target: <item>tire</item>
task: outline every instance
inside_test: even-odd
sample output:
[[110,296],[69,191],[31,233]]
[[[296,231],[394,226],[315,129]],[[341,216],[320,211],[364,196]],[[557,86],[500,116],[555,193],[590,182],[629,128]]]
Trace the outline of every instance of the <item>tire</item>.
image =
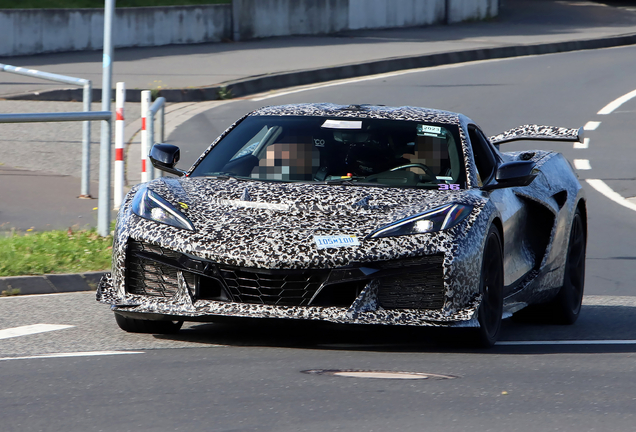
[[474,343],[479,347],[485,348],[492,347],[498,339],[502,326],[503,304],[503,256],[501,242],[499,233],[496,227],[491,226],[487,235],[484,248],[480,284],[480,291],[482,295],[482,299],[478,311],[478,319],[480,327],[474,330]]
[[585,227],[581,213],[577,208],[573,218],[569,238],[565,269],[564,282],[557,295],[552,301],[550,305],[552,310],[552,317],[555,322],[559,324],[571,325],[575,323],[580,313],[584,289],[585,273],[586,239]]
[[115,318],[118,325],[121,329],[127,332],[136,333],[168,334],[175,333],[179,331],[184,321],[168,321],[144,320],[129,318],[119,314],[115,313]]

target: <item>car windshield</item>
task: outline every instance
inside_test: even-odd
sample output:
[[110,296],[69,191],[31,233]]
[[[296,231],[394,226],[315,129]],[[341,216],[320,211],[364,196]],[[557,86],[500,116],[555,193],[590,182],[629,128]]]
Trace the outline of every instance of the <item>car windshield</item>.
[[374,185],[454,189],[465,187],[465,173],[462,150],[457,126],[452,124],[429,123],[414,121],[361,118],[334,118],[299,116],[249,116],[238,125],[215,146],[193,169],[191,176],[224,176],[272,182],[310,182],[328,184]]

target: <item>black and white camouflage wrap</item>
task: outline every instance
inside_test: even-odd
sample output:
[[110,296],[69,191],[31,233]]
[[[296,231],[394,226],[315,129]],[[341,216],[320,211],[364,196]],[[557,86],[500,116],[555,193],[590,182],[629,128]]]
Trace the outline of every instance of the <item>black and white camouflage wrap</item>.
[[[113,247],[112,273],[105,276],[98,287],[97,300],[111,305],[114,311],[142,314],[158,314],[182,320],[219,316],[283,318],[319,320],[343,323],[367,323],[430,326],[478,326],[476,315],[480,300],[479,290],[483,248],[486,232],[502,215],[487,193],[479,189],[472,151],[467,136],[468,118],[459,114],[413,107],[370,107],[364,110],[343,110],[342,106],[327,104],[313,104],[262,108],[248,115],[297,115],[356,118],[369,117],[458,124],[467,172],[467,190],[444,191],[410,188],[367,187],[310,183],[273,183],[260,181],[195,177],[161,178],[146,184],[149,188],[173,204],[184,203],[186,208],[182,211],[196,229],[192,232],[138,217],[131,211],[131,203],[140,186],[134,187],[126,197],[119,212]],[[194,257],[225,265],[259,269],[331,269],[376,262],[443,253],[444,306],[440,309],[382,309],[377,302],[377,281],[371,280],[350,307],[280,306],[193,299],[184,278],[180,275],[178,295],[170,298],[135,295],[125,292],[126,250],[129,239],[155,244]],[[562,284],[564,251],[567,244],[571,215],[582,196],[580,185],[572,176],[562,174],[565,159],[557,153],[536,151],[531,156],[542,176],[521,192],[556,215],[549,247],[542,264],[506,302],[506,314],[553,293]],[[458,225],[441,232],[372,239],[366,237],[375,230],[396,221],[450,203],[466,204],[473,207],[471,214]],[[356,247],[318,249],[312,238],[318,235],[356,235],[361,243]],[[559,187],[568,192],[567,204],[560,209],[552,197]],[[207,149],[202,158],[225,135],[227,131]],[[522,155],[510,153],[506,158],[515,159]]]
[[489,138],[490,142],[495,145],[516,140],[534,140],[539,139],[543,140],[558,141],[582,142],[583,138],[583,129],[571,129],[559,127],[538,125],[529,125],[529,124],[514,128],[502,133]]

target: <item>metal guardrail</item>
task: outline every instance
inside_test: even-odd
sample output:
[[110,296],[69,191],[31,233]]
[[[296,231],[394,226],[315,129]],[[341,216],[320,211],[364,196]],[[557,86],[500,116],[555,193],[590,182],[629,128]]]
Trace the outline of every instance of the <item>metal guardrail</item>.
[[62,122],[85,121],[94,121],[105,120],[110,121],[112,117],[112,112],[108,111],[89,112],[73,112],[51,113],[26,113],[0,114],[0,123],[20,123],[43,122]]
[[[106,121],[109,127],[112,121],[112,112],[108,111],[98,111],[94,112],[75,112],[53,113],[28,113],[0,114],[0,123],[22,123],[41,122],[96,121]],[[107,236],[109,231],[110,219],[109,207],[110,195],[100,193],[98,204],[98,231],[101,236]],[[110,161],[109,159],[104,162],[100,160],[100,169],[99,182],[100,190],[110,191]],[[110,149],[110,135],[106,146]]]
[[[0,71],[42,79],[50,81],[59,82],[83,87],[83,112],[91,112],[92,94],[92,82],[89,80],[65,76],[36,70],[8,65],[0,63]],[[88,118],[82,120],[83,121],[82,156],[81,191],[79,197],[90,198],[90,149],[91,129],[90,120],[95,120]],[[47,121],[80,121],[80,120],[44,120]],[[31,120],[34,121],[43,121],[41,120]]]

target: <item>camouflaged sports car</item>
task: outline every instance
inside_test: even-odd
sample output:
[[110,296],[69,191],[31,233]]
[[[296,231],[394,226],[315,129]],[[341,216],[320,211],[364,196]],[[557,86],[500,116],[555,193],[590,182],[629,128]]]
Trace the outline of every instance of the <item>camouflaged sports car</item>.
[[186,172],[176,168],[180,149],[168,144],[156,144],[149,155],[154,166],[174,175],[136,186],[129,192],[119,212],[113,249],[113,271],[101,280],[96,299],[111,306],[120,327],[128,332],[176,332],[184,321],[212,321],[219,316],[300,319],[350,323],[465,327],[480,345],[494,345],[500,332],[502,319],[530,305],[563,323],[573,323],[579,315],[583,293],[586,240],[586,201],[576,175],[563,155],[552,151],[499,152],[499,143],[523,139],[580,141],[582,133],[579,129],[526,125],[487,139],[475,123],[461,114],[422,108],[357,105],[305,104],[261,108],[243,117],[222,134]]

